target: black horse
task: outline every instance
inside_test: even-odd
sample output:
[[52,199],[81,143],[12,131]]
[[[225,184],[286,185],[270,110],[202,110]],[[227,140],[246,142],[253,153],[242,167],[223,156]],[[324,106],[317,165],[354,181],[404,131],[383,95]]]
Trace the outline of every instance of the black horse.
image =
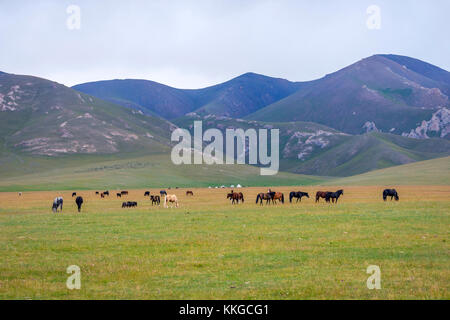
[[53,202],[52,209],[53,212],[57,212],[58,210],[58,208],[60,208],[62,212],[63,206],[63,199],[62,197],[58,197],[56,198],[55,198]]
[[394,189],[385,189],[383,192],[383,200],[386,201],[386,199],[389,195],[391,198],[391,202],[394,197],[397,202],[399,199],[399,197],[397,191]]
[[167,192],[164,190],[160,190],[160,194],[161,196],[166,195],[167,195]]
[[150,191],[145,191],[144,196],[150,196]]
[[78,209],[78,212],[81,212],[81,207],[83,203],[83,198],[80,196],[78,196],[75,201],[77,205]]
[[305,192],[297,191],[299,192],[291,191],[289,197],[290,203],[292,203],[292,198],[297,198],[297,203],[300,200],[301,203],[301,199],[303,196],[307,196],[305,197],[309,198],[309,194]]
[[109,191],[107,190],[108,191],[104,191],[103,194],[109,196]]
[[74,192],[72,193],[72,197],[76,196],[77,194],[78,193]]
[[333,203],[337,203],[340,196],[344,193],[342,189],[335,192],[327,192],[326,196],[325,198],[326,202],[330,202],[330,198]]
[[137,202],[127,201],[129,202],[123,202],[122,204],[122,208],[126,208],[137,207]]

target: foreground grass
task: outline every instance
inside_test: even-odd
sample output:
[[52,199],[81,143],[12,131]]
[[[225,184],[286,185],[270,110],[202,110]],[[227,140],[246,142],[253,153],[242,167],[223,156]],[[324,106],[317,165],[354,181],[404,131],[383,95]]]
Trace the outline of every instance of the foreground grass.
[[[0,299],[119,299],[409,299],[450,299],[449,236],[450,187],[433,187],[399,187],[401,202],[384,202],[380,200],[381,187],[347,187],[339,205],[315,204],[312,199],[304,199],[302,203],[260,207],[254,203],[256,193],[266,191],[261,188],[245,188],[246,204],[234,206],[224,199],[225,190],[207,189],[194,189],[194,198],[184,197],[185,190],[171,190],[180,197],[181,207],[177,209],[154,208],[143,196],[143,190],[131,190],[128,199],[140,202],[137,209],[120,209],[121,199],[99,199],[90,191],[81,192],[86,202],[82,214],[77,214],[69,193],[61,193],[66,200],[64,214],[50,214],[50,202],[59,192],[27,192],[19,199],[17,193],[0,193]],[[82,290],[67,290],[65,283],[67,278],[66,267],[74,264],[80,266],[82,274]],[[381,268],[382,290],[367,290],[366,267],[377,264]],[[325,187],[302,187],[312,193]],[[285,193],[293,188],[276,188]]]

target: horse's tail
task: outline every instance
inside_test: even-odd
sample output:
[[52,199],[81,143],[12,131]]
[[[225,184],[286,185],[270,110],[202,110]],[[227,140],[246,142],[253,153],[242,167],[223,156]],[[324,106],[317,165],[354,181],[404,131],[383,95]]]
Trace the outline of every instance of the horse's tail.
[[256,198],[256,202],[257,204],[260,197],[259,193]]
[[281,198],[282,203],[284,203],[284,193],[283,195],[282,193]]
[[290,193],[289,198],[290,203],[292,203],[293,193]]
[[398,201],[399,199],[398,193],[396,191],[395,193],[395,200]]

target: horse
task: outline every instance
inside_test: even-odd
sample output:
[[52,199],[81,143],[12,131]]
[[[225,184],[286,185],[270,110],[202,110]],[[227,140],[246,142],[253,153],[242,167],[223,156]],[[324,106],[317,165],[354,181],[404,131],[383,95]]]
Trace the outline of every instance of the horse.
[[53,202],[52,209],[53,212],[58,212],[58,211],[59,206],[62,212],[63,206],[63,198],[61,197],[56,197]]
[[160,190],[160,196],[167,195],[167,192],[164,190]]
[[77,194],[78,193],[74,192],[72,193],[72,197],[76,196]]
[[118,198],[122,198],[122,194],[118,192],[117,194],[116,192],[116,197]]
[[18,195],[21,196],[22,196],[22,192],[19,192]]
[[81,207],[83,203],[83,198],[80,196],[78,196],[75,201],[77,205],[78,211],[79,212],[81,212]]
[[121,193],[120,191],[121,195],[128,195],[128,191],[121,191]]
[[106,194],[102,193],[100,194],[101,198],[104,198],[106,196],[104,195]]
[[160,196],[158,195],[152,195],[151,194],[150,199],[152,202],[152,207],[153,205],[153,204],[157,204],[160,205]]
[[326,197],[326,202],[330,202],[330,198],[332,201],[332,203],[337,203],[340,196],[344,193],[342,189],[339,190],[335,192],[327,192]]
[[178,207],[178,200],[176,195],[175,194],[171,194],[167,195],[166,193],[164,200],[164,207],[167,208],[168,206],[168,202],[173,204],[174,202],[175,204],[175,206]]
[[122,204],[122,208],[126,208],[137,207],[137,202],[131,201],[127,201],[129,202],[123,202]]
[[264,204],[261,202],[264,200],[266,200],[266,204],[270,204],[270,202],[272,199],[272,197],[270,193],[259,193],[256,198],[256,202],[257,204],[259,200],[260,201],[260,205]]
[[238,204],[241,199],[243,203],[244,202],[244,198],[242,193],[235,193],[232,189],[231,193],[228,193],[227,195],[227,199],[230,199],[233,205],[236,201]]
[[294,192],[296,191],[291,191],[289,197],[290,203],[292,203],[292,198],[297,198],[297,203],[300,199],[300,203],[302,197],[305,196],[308,198],[309,198],[309,194],[305,192],[300,191]]
[[284,194],[280,192],[274,192],[270,191],[269,194],[271,197],[272,203],[274,204],[276,200],[280,200],[283,204],[284,202]]
[[190,196],[188,195],[192,196],[194,195],[193,192],[194,191],[189,190],[187,191],[186,192],[186,196]]
[[317,191],[316,194],[316,199],[315,201],[316,203],[320,201],[319,200],[320,198],[324,198],[325,199],[328,192],[329,191]]
[[96,191],[95,194],[98,195],[99,195],[99,191]]
[[391,202],[394,197],[397,202],[399,199],[399,197],[397,191],[394,189],[385,189],[383,192],[383,200],[386,201],[386,199],[389,195],[391,198]]
[[108,191],[104,191],[103,194],[109,196],[109,191],[107,190]]
[[145,191],[144,196],[145,197],[146,196],[150,196],[150,191]]

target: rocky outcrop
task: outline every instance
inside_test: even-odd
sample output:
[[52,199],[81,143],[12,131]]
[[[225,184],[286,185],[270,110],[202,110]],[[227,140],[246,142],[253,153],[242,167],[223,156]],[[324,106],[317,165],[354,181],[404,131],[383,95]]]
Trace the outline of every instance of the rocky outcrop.
[[378,129],[373,121],[366,121],[362,128],[364,129],[366,133],[373,132],[380,132],[380,130]]
[[450,132],[450,110],[444,107],[433,113],[430,121],[423,120],[421,124],[417,128],[413,129],[408,133],[405,132],[401,135],[407,137],[421,139],[426,139],[431,137],[438,137],[445,138]]

